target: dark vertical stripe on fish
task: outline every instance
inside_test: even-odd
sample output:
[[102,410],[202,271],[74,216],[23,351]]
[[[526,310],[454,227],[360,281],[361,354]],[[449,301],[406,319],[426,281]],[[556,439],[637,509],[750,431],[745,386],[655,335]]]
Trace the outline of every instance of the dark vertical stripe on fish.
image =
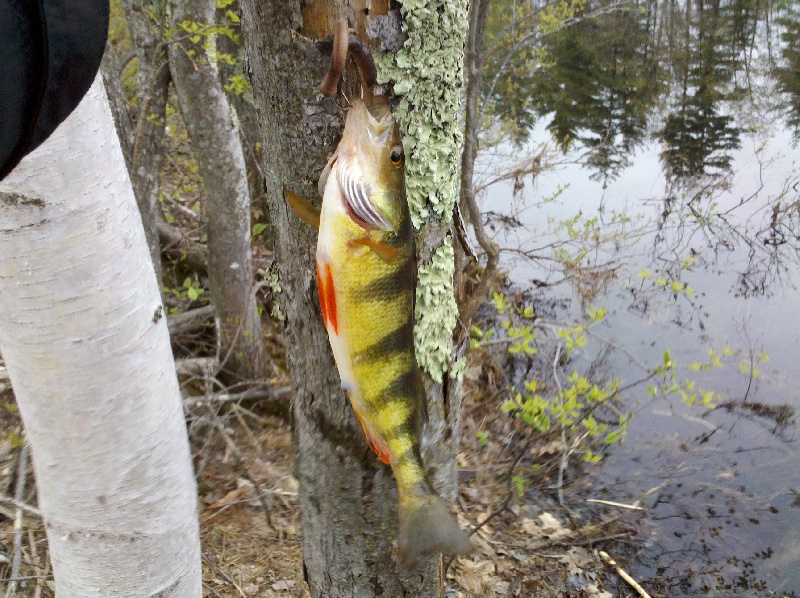
[[357,357],[360,362],[372,363],[381,361],[399,352],[404,351],[413,346],[413,324],[409,321],[404,324],[399,328],[390,332],[377,341],[358,352]]
[[364,295],[366,300],[373,300],[390,301],[399,297],[401,294],[412,290],[413,280],[413,273],[411,267],[410,259],[400,267],[388,274],[378,279],[372,281],[362,286],[357,292]]

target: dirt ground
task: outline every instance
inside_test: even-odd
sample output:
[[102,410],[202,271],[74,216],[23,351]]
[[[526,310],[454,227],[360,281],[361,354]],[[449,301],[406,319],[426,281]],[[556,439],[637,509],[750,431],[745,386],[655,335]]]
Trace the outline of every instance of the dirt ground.
[[[558,505],[551,483],[559,445],[546,438],[534,437],[498,409],[497,396],[468,390],[464,403],[463,449],[458,458],[460,494],[455,509],[464,529],[478,528],[473,536],[476,552],[454,560],[448,570],[446,596],[453,598],[524,596],[605,598],[639,595],[597,554],[604,549],[623,563],[635,550],[631,533],[640,522],[638,512],[607,507],[566,511]],[[302,576],[301,522],[297,502],[297,484],[292,474],[290,429],[285,417],[269,414],[263,403],[225,405],[215,416],[218,425],[207,425],[206,406],[187,402],[187,415],[198,480],[205,597],[301,597],[309,595]],[[2,419],[0,426],[0,546],[0,587],[5,590],[14,550],[15,505],[7,500],[15,494],[23,434],[8,382],[0,380]],[[45,532],[37,514],[23,511],[20,523],[22,563],[16,596],[54,596]],[[487,388],[487,369],[474,365],[467,374],[467,388]],[[29,474],[21,502],[36,506],[35,486]],[[569,505],[586,504],[568,485],[565,496]],[[661,595],[653,588],[647,588],[651,596]],[[576,472],[584,481],[587,474]]]

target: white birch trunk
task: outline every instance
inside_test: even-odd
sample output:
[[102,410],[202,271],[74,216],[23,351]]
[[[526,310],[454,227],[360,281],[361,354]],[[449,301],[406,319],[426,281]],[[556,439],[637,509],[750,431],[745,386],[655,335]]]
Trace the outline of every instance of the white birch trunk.
[[27,157],[0,186],[0,343],[32,450],[40,506],[45,521],[58,598],[125,596],[201,597],[200,556],[195,484],[187,435],[166,324],[141,221],[99,74],[82,103],[43,145]]

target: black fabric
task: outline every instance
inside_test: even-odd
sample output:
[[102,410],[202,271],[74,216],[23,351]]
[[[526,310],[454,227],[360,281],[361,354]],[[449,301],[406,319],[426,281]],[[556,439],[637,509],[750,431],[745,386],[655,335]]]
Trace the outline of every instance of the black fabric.
[[75,108],[92,83],[99,68],[108,34],[109,0],[0,0],[0,181],[4,178],[25,155],[40,145]]

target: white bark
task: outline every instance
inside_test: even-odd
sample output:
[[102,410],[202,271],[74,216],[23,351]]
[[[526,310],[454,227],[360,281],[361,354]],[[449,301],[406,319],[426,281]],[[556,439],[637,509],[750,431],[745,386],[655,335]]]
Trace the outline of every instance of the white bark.
[[200,554],[195,485],[179,390],[164,316],[144,233],[100,76],[72,115],[0,185],[0,344],[31,446],[41,511],[46,525],[58,598],[109,596],[201,597]]

